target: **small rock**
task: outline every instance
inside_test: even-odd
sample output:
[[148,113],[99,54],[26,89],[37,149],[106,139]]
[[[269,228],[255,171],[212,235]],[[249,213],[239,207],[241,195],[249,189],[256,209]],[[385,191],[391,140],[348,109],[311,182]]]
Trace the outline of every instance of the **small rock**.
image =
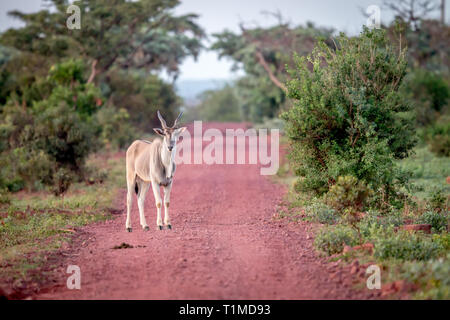
[[364,243],[366,244],[354,246],[352,249],[353,250],[366,250],[370,253],[372,253],[374,248],[374,245],[371,243]]
[[343,253],[345,254],[352,251],[352,247],[351,247],[347,245],[345,245],[343,249]]
[[352,267],[350,271],[351,274],[355,274],[359,271],[359,267],[355,265],[353,266]]
[[426,233],[431,233],[431,225],[429,224],[412,224],[408,225],[403,225],[401,228],[405,230],[412,231],[423,231]]

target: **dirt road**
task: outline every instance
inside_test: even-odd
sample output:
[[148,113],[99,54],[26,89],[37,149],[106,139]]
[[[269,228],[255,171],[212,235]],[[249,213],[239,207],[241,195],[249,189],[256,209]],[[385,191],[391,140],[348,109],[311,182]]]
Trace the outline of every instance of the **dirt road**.
[[[156,230],[156,210],[152,193],[148,193],[146,205],[146,217],[151,229],[147,233],[140,229],[136,201],[134,205],[132,218],[133,233],[125,232],[125,189],[117,196],[122,212],[115,220],[94,224],[83,228],[72,254],[64,263],[78,265],[81,269],[81,290],[68,290],[64,281],[36,297],[38,299],[271,299],[350,299],[371,297],[368,291],[356,291],[351,289],[354,278],[347,269],[340,269],[317,256],[312,246],[313,239],[308,224],[289,224],[272,219],[285,191],[283,186],[275,184],[268,178],[260,175],[259,167],[255,165],[181,165],[177,167],[171,199],[171,215],[173,230]],[[126,249],[111,249],[124,242],[135,247]],[[220,129],[238,126],[230,124],[209,124]]]

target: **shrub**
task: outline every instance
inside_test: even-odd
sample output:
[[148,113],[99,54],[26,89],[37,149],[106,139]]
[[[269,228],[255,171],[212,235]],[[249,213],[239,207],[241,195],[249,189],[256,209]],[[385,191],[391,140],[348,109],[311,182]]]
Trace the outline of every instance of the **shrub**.
[[383,187],[387,195],[393,194],[394,185],[406,185],[405,177],[393,160],[407,157],[416,142],[413,116],[411,107],[403,101],[398,91],[406,70],[405,51],[400,52],[389,44],[384,30],[371,30],[365,29],[359,37],[349,38],[342,35],[338,38],[338,47],[335,52],[323,43],[319,44],[308,58],[295,57],[297,70],[290,70],[292,80],[288,82],[288,94],[295,105],[281,116],[286,120],[286,132],[291,141],[291,158],[297,175],[304,179],[299,180],[297,189],[322,194],[341,176],[351,175],[367,183],[374,191]]
[[318,249],[330,255],[342,252],[344,245],[352,246],[358,244],[358,236],[355,230],[349,227],[342,225],[332,226],[326,227],[320,230],[315,239],[314,244]]
[[432,240],[442,246],[445,250],[449,250],[450,248],[450,234],[447,232],[443,232],[445,233],[438,234],[434,234]]
[[353,212],[361,211],[365,204],[370,192],[370,190],[363,181],[358,181],[358,179],[352,176],[346,176],[342,177],[338,177],[336,184],[331,187],[329,191],[326,195],[326,199],[329,204],[339,212],[341,213],[345,210]]
[[[24,100],[28,105],[22,108],[14,104],[12,99],[2,110],[0,121],[0,164],[1,184],[11,191],[17,191],[24,186],[30,189],[41,189],[46,185],[50,187],[54,193],[59,194],[65,191],[76,176],[84,179],[84,164],[87,157],[93,150],[98,150],[100,146],[98,142],[99,128],[93,116],[102,104],[100,89],[94,85],[85,83],[82,76],[83,64],[81,60],[70,60],[52,66],[48,73],[48,77],[38,79],[27,87],[24,87]],[[114,125],[119,129],[118,121],[126,122],[120,118]]]
[[9,196],[8,190],[5,188],[1,189],[0,190],[0,205],[6,204],[10,204],[11,200]]
[[443,210],[445,207],[447,199],[445,195],[444,194],[442,189],[435,188],[435,189],[430,192],[430,196],[428,201],[429,205],[432,210]]
[[14,175],[24,182],[25,187],[29,190],[33,190],[40,189],[44,185],[51,185],[52,181],[52,178],[56,164],[52,158],[42,150],[37,149],[33,149],[28,145],[25,147],[16,148],[7,156],[11,160],[9,167]]
[[376,238],[381,237],[386,238],[394,235],[394,228],[403,225],[403,218],[400,212],[396,212],[382,216],[379,216],[379,213],[375,211],[369,211],[358,224],[359,229],[363,238],[369,242],[373,242]]
[[378,237],[374,239],[374,256],[383,259],[393,258],[403,260],[428,260],[436,257],[443,252],[444,247],[440,244],[421,237],[417,235],[412,235],[405,232],[400,232],[390,237]]
[[323,203],[321,199],[314,199],[307,205],[304,208],[306,216],[311,220],[317,222],[324,224],[334,224],[339,221],[339,217],[334,210],[324,203]]
[[445,230],[446,230],[448,223],[448,216],[445,212],[427,211],[426,211],[419,217],[418,222],[431,225],[434,232],[441,232]]
[[209,90],[205,91],[199,95],[200,103],[189,111],[188,118],[195,120],[201,119],[204,121],[242,121],[243,119],[240,108],[240,103],[235,87],[226,84],[223,88],[216,90]]
[[400,90],[402,95],[411,102],[416,112],[416,121],[419,126],[426,126],[436,121],[440,114],[446,106],[450,93],[449,85],[447,83],[444,77],[440,74],[418,68],[409,74],[407,76]]
[[401,277],[409,282],[413,282],[423,288],[416,294],[416,298],[423,299],[442,299],[446,300],[450,299],[450,252],[445,257],[424,262],[405,262],[401,269],[402,269]]
[[101,131],[100,136],[101,143],[108,148],[112,147],[116,149],[122,149],[128,146],[138,135],[136,129],[129,123],[129,114],[127,110],[123,108],[117,109],[112,106],[101,108],[101,110],[95,116]]
[[66,192],[69,188],[69,187],[74,180],[74,178],[73,174],[70,170],[63,168],[59,168],[61,169],[57,170],[53,177],[53,193],[56,195],[60,195]]
[[428,142],[430,147],[430,151],[440,157],[450,157],[450,117],[446,116],[443,116],[434,124],[427,129],[426,138]]

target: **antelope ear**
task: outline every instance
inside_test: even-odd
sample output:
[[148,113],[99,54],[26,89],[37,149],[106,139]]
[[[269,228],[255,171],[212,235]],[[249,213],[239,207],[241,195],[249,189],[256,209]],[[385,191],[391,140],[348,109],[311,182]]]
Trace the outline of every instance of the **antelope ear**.
[[178,135],[182,133],[186,130],[186,127],[182,127],[177,129],[176,130],[176,134]]
[[164,136],[164,133],[162,129],[158,128],[153,128],[153,129],[158,135],[163,136]]

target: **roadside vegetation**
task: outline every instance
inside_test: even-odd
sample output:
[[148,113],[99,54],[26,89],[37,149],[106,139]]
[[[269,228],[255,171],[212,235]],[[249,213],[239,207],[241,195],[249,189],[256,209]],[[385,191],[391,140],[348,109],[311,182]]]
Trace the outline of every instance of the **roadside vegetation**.
[[87,167],[96,171],[96,178],[76,183],[63,195],[55,195],[50,191],[21,192],[11,195],[7,202],[0,203],[0,287],[11,288],[18,291],[38,289],[40,285],[49,281],[47,273],[41,269],[50,267],[49,262],[58,250],[67,248],[71,242],[78,228],[90,223],[112,219],[117,212],[117,196],[119,189],[123,187],[124,181],[124,158],[122,153],[100,153],[90,157],[87,161]]
[[[356,276],[359,266],[378,265],[382,271],[382,284],[381,297],[410,297],[422,299],[450,299],[450,237],[449,233],[450,221],[449,209],[450,199],[450,164],[446,142],[432,132],[437,131],[446,136],[444,119],[448,116],[448,83],[444,89],[440,84],[443,78],[436,82],[435,93],[445,90],[443,105],[438,111],[422,100],[405,99],[403,94],[404,86],[411,85],[403,79],[407,72],[407,53],[389,41],[384,30],[365,30],[359,36],[350,39],[343,35],[337,39],[335,51],[320,42],[310,56],[297,58],[297,68],[291,72],[292,79],[287,83],[289,96],[293,101],[293,107],[281,115],[286,122],[286,135],[289,140],[289,163],[281,167],[279,178],[290,178],[291,189],[287,197],[286,206],[278,216],[295,221],[302,220],[316,223],[314,244],[317,250],[334,261],[351,264]],[[426,125],[419,124],[417,115],[420,108],[429,108],[435,119]],[[358,284],[363,288],[366,279],[364,275]]]

